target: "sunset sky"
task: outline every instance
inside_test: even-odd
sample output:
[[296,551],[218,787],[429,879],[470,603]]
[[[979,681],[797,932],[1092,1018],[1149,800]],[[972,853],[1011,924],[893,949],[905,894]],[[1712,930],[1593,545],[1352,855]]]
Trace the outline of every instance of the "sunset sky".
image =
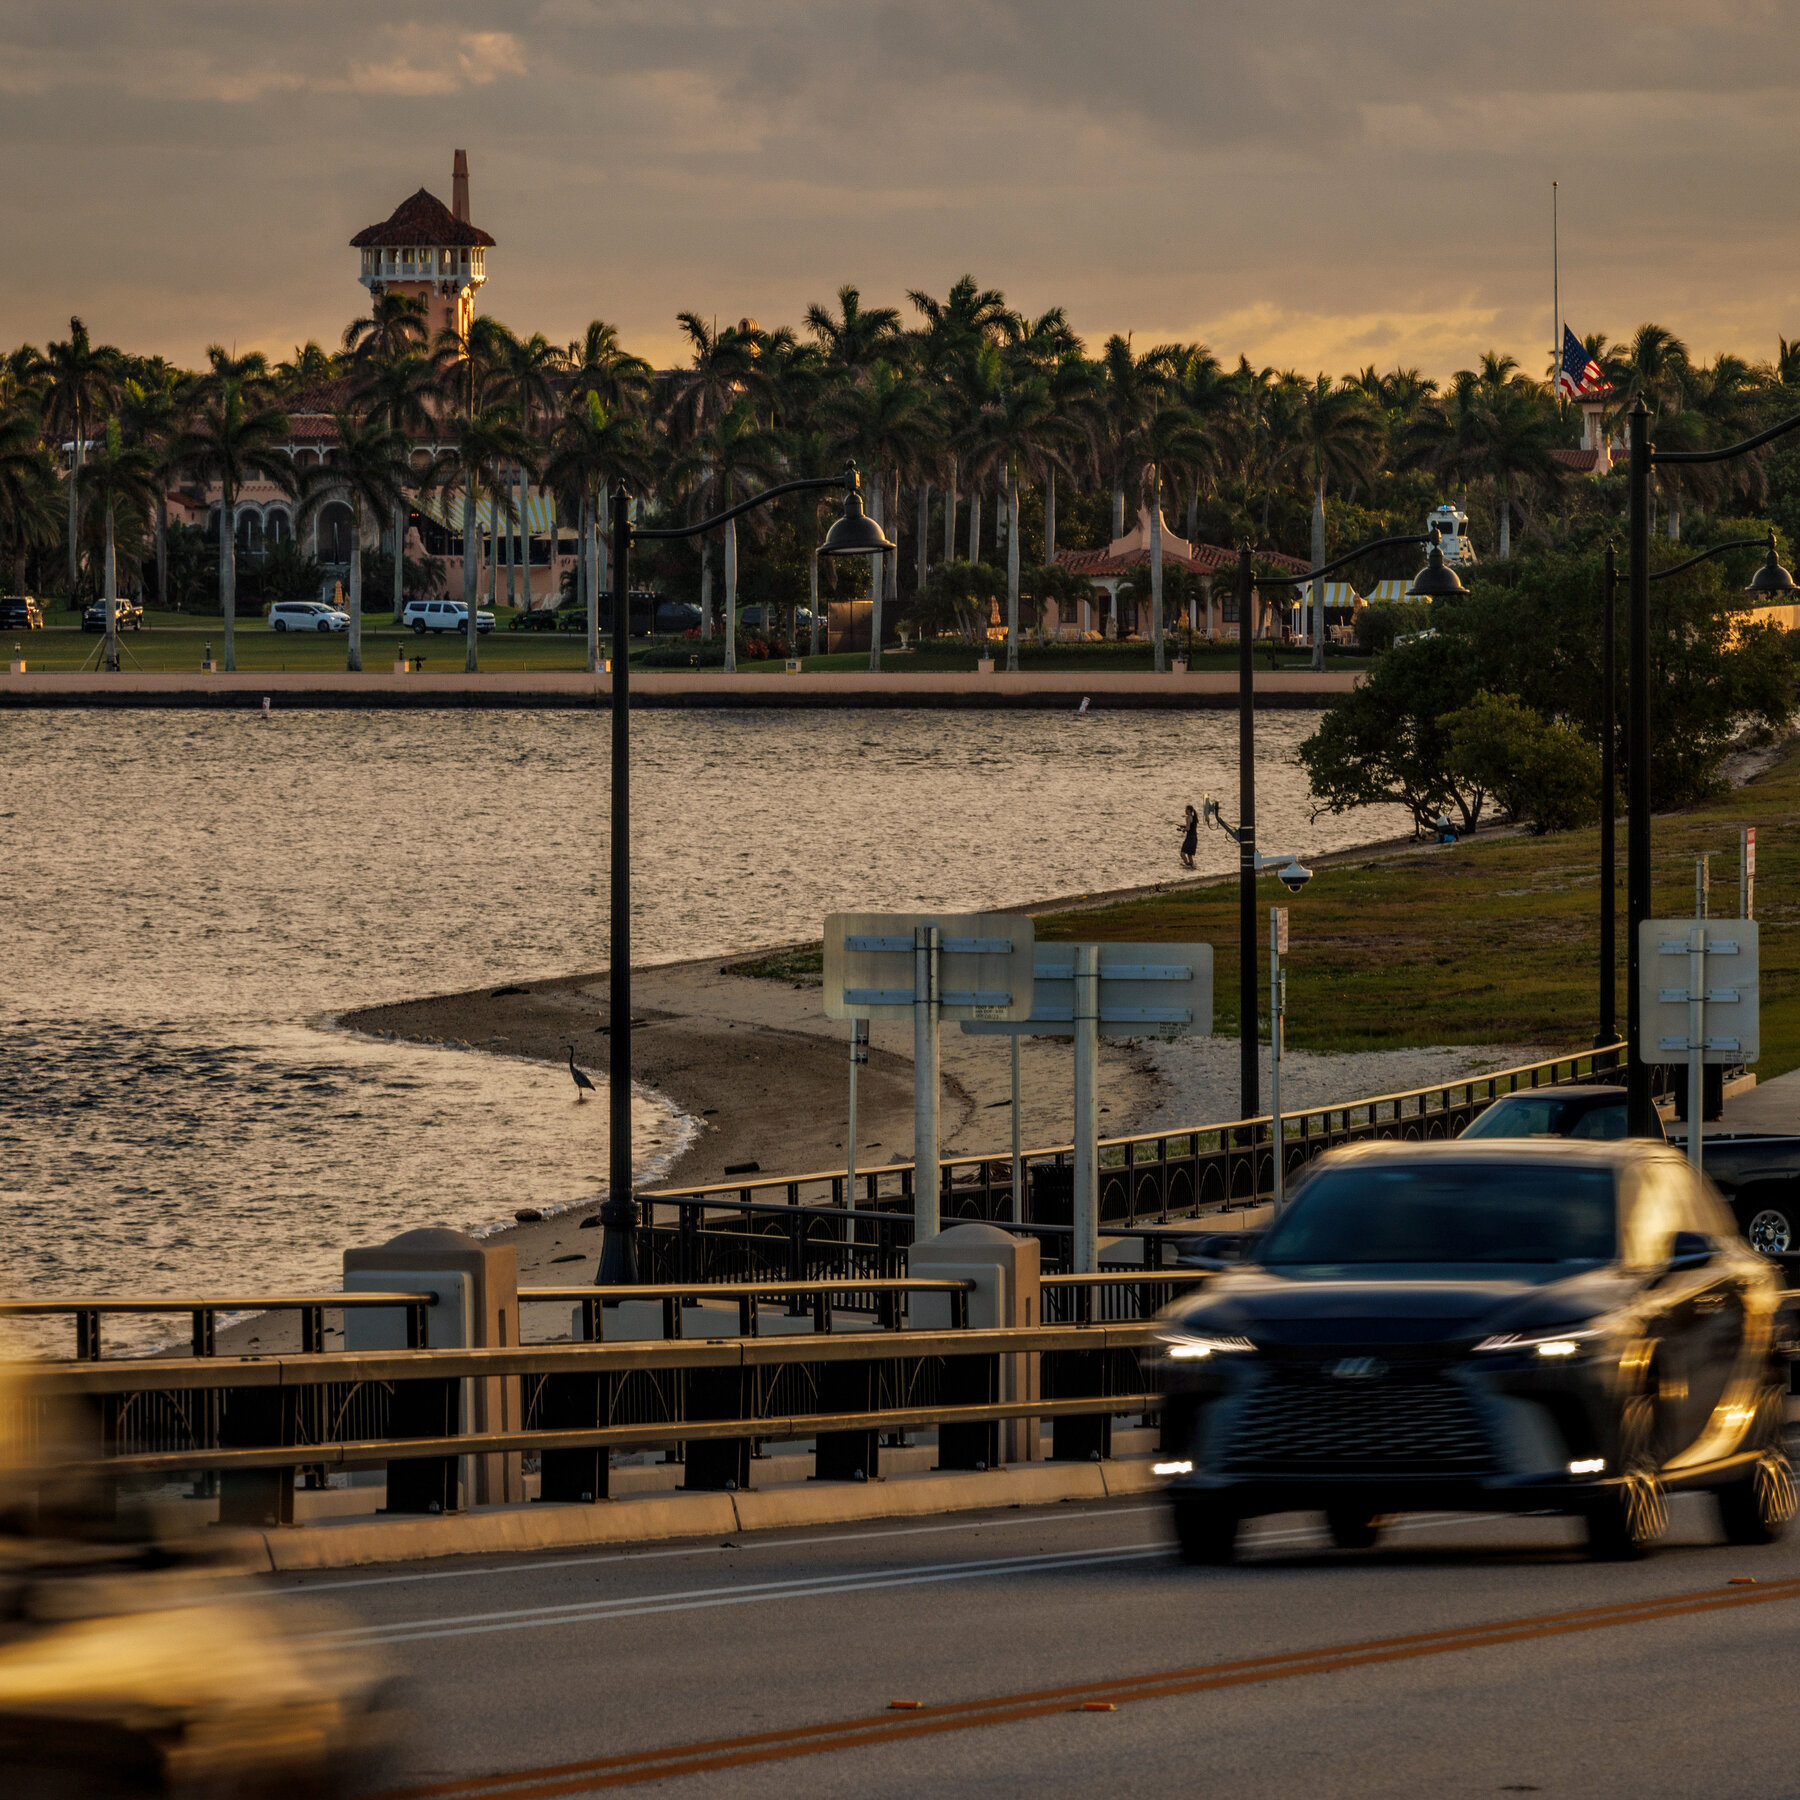
[[422,184],[447,201],[453,147],[470,151],[474,219],[499,239],[480,304],[518,329],[570,339],[594,316],[617,322],[630,346],[662,363],[677,357],[676,311],[798,325],[806,305],[855,282],[868,304],[901,304],[909,287],[940,294],[965,270],[1031,313],[1060,302],[1093,349],[1113,330],[1150,342],[1201,339],[1223,357],[1339,374],[1369,362],[1444,375],[1498,346],[1541,374],[1551,341],[1550,181],[1561,180],[1563,312],[1576,331],[1620,335],[1654,317],[1705,356],[1725,347],[1759,360],[1800,332],[1800,241],[1792,227],[1800,130],[1800,35],[1793,6],[1687,0],[1224,4],[1173,0],[517,0],[501,7],[462,0],[0,0],[0,134],[10,178],[0,199],[0,344],[62,336],[76,311],[100,338],[193,365],[213,340],[284,354],[308,336],[332,344],[363,301],[347,240]]

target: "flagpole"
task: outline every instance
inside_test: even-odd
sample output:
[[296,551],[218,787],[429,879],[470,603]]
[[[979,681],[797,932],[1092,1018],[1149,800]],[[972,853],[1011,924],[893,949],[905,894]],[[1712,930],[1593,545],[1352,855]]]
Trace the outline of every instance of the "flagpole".
[[1553,349],[1551,369],[1551,378],[1558,403],[1559,419],[1564,417],[1562,386],[1560,376],[1563,342],[1563,325],[1560,313],[1559,280],[1558,209],[1558,182],[1553,179],[1552,187],[1553,207]]

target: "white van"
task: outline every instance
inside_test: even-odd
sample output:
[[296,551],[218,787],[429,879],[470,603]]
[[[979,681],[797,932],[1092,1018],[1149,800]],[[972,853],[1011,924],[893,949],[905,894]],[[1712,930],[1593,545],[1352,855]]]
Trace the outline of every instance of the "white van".
[[291,631],[348,631],[349,614],[320,602],[304,601],[274,602],[269,609],[269,628],[276,633]]
[[[467,612],[461,601],[413,599],[408,601],[403,610],[402,621],[417,634],[451,632],[465,633],[467,628]],[[477,611],[476,624],[478,633],[485,634],[493,629],[495,622],[493,612],[482,609]]]

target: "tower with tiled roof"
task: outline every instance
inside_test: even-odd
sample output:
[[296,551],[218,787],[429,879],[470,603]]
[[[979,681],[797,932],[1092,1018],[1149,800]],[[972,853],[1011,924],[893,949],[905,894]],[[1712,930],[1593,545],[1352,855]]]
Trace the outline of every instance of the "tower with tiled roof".
[[431,339],[448,326],[464,337],[473,321],[475,292],[486,281],[485,252],[496,240],[470,222],[467,153],[459,148],[454,152],[452,208],[423,188],[401,204],[387,220],[355,234],[349,244],[362,252],[361,282],[374,293],[393,291],[425,299]]

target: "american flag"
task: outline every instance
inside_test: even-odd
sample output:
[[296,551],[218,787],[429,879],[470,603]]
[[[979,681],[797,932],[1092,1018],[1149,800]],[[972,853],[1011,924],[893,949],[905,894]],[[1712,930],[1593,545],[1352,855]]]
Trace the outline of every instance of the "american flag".
[[1561,362],[1557,380],[1558,393],[1575,397],[1602,391],[1608,386],[1601,366],[1590,356],[1582,343],[1565,324]]

